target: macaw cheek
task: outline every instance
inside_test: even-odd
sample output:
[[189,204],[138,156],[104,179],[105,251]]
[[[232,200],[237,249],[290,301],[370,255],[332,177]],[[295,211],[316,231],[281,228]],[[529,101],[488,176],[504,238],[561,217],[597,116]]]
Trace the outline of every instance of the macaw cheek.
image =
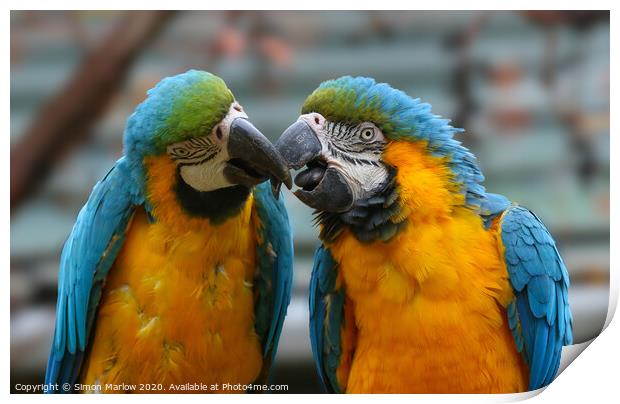
[[308,191],[302,189],[298,190],[294,193],[302,202],[311,207],[320,211],[337,213],[347,211],[352,208],[354,201],[354,195],[349,185],[343,176],[335,168],[328,168],[319,184],[313,189]]
[[192,188],[197,191],[203,192],[207,192],[222,188],[228,187],[234,185],[223,174],[221,168],[221,161],[223,157],[218,155],[214,159],[202,164],[181,166],[179,170],[179,174],[182,180]]

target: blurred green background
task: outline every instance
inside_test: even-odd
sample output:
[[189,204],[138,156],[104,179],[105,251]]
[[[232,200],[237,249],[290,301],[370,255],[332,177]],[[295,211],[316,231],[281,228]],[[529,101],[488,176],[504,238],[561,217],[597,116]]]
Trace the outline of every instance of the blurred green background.
[[[487,190],[503,194],[538,213],[554,235],[571,275],[570,301],[575,319],[575,343],[598,335],[606,317],[609,288],[609,14],[605,12],[418,12],[414,11],[284,12],[217,12],[13,11],[11,19],[11,384],[42,382],[53,329],[59,251],[91,189],[121,155],[123,127],[128,116],[150,88],[162,78],[192,68],[208,70],[224,78],[255,124],[273,140],[297,117],[303,100],[321,81],[346,74],[371,76],[432,104],[434,112],[452,119],[455,125],[467,129],[460,139],[475,152],[486,177]],[[288,383],[290,392],[320,392],[312,361],[307,333],[307,290],[313,249],[317,246],[317,233],[311,222],[311,211],[285,193],[295,233],[296,255],[294,296],[287,316],[272,383]]]

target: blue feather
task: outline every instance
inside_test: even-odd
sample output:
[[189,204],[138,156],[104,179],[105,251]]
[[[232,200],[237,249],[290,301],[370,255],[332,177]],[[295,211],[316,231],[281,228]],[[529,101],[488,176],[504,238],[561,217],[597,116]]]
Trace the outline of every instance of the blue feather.
[[314,257],[314,266],[312,271],[309,294],[310,318],[310,337],[312,351],[319,376],[325,390],[332,393],[340,393],[342,388],[338,385],[336,374],[340,361],[340,357],[342,353],[340,336],[343,319],[345,295],[343,289],[336,289],[337,265],[328,249],[322,246],[316,250]]
[[[526,209],[512,205],[504,214],[501,225],[501,236],[505,249],[505,259],[511,284],[515,293],[515,299],[507,309],[508,321],[514,337],[517,348],[523,346],[522,353],[530,368],[529,390],[534,390],[549,384],[553,379],[558,369],[562,346],[572,344],[572,318],[567,297],[568,273],[558,253],[553,239],[540,220]],[[516,303],[517,317],[511,306]]]
[[258,231],[261,242],[257,246],[259,272],[255,285],[259,298],[256,304],[255,325],[258,335],[262,338],[264,356],[269,359],[269,364],[275,357],[285,316],[290,302],[293,277],[293,241],[287,213],[282,196],[277,200],[273,197],[269,183],[265,182],[256,187],[254,191],[255,207],[260,223]]
[[463,132],[463,129],[452,127],[447,120],[432,113],[430,104],[422,102],[419,98],[412,98],[402,91],[393,88],[385,83],[376,83],[373,78],[344,76],[334,80],[324,81],[318,89],[327,89],[334,88],[340,91],[353,91],[356,97],[353,107],[359,110],[377,110],[384,118],[384,122],[389,122],[390,130],[385,132],[387,136],[393,140],[423,140],[428,142],[428,150],[432,155],[446,159],[447,163],[460,187],[460,192],[465,195],[466,204],[474,209],[478,209],[484,200],[485,192],[482,182],[484,178],[479,167],[475,156],[458,141],[454,138],[455,134]]
[[125,157],[118,161],[114,167],[94,188],[87,202],[79,213],[77,220],[61,254],[56,321],[54,339],[47,367],[45,383],[75,383],[86,347],[93,321],[94,310],[88,308],[98,305],[100,289],[92,286],[104,279],[114,260],[124,237],[129,222],[133,214],[133,206],[142,203],[140,188],[133,185]]
[[544,362],[545,356],[546,356],[547,340],[549,336],[549,328],[543,321],[535,321],[535,328],[532,354],[532,358],[530,370],[530,380],[544,380],[544,376],[547,370],[545,365],[550,364]]

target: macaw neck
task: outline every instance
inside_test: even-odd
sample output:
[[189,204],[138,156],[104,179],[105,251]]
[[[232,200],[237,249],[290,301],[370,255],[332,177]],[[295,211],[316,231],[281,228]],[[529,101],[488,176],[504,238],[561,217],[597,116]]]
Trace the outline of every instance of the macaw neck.
[[406,226],[387,242],[375,240],[370,243],[362,243],[349,231],[345,231],[332,243],[327,245],[342,269],[348,289],[358,282],[361,289],[382,282],[381,277],[384,271],[391,271],[392,281],[400,285],[406,278],[411,287],[398,288],[403,299],[409,299],[411,294],[408,290],[424,288],[435,296],[458,289],[459,273],[472,273],[479,269],[461,271],[461,267],[466,265],[478,268],[497,267],[501,265],[497,251],[495,231],[485,229],[480,216],[474,211],[465,207],[456,207],[451,216],[433,221],[418,221],[410,217]]
[[460,186],[453,181],[454,175],[446,163],[446,159],[429,154],[425,142],[396,141],[389,144],[383,154],[383,160],[391,169],[387,180],[372,197],[357,202],[350,211],[343,213],[319,213],[316,218],[321,225],[320,238],[328,244],[336,240],[346,229],[360,242],[369,243],[379,240],[385,242],[390,241],[406,227],[418,228],[426,224],[439,224],[451,219],[457,210],[466,209],[464,197],[460,191]]
[[211,191],[199,191],[193,188],[184,181],[177,169],[175,192],[177,199],[179,203],[187,214],[196,217],[208,218],[214,224],[218,224],[236,215],[241,211],[248,199],[251,190],[247,186],[239,185],[218,189]]
[[177,231],[181,233],[193,230],[202,231],[216,230],[227,223],[241,221],[241,225],[249,223],[253,200],[250,188],[239,186],[234,186],[207,192],[196,191],[183,181],[174,162],[166,156],[152,156],[144,159],[145,175],[145,191],[150,213],[154,220],[168,224],[172,232]]
[[317,213],[317,220],[321,226],[320,238],[325,242],[333,241],[345,230],[349,230],[360,241],[366,243],[376,240],[388,241],[406,226],[406,218],[401,216],[402,208],[398,190],[395,181],[395,170],[390,170],[386,181],[378,187],[376,192],[369,198],[357,201],[352,209],[343,213],[335,213],[323,212]]
[[[355,279],[359,274],[361,289],[368,283],[380,282],[383,271],[374,270],[378,267],[392,272],[394,285],[401,284],[406,279],[411,280],[411,287],[401,288],[402,298],[409,298],[409,291],[423,284],[425,289],[440,294],[458,287],[461,262],[481,263],[485,260],[494,261],[483,267],[498,266],[498,261],[494,235],[485,229],[482,219],[476,210],[466,205],[465,198],[460,192],[460,185],[454,182],[454,176],[445,159],[431,155],[425,144],[405,141],[396,141],[389,144],[383,154],[383,160],[395,169],[395,188],[398,192],[399,213],[394,218],[403,220],[404,228],[387,241],[374,240],[370,243],[362,243],[351,231],[344,231],[332,243],[327,243],[335,259],[349,275],[345,276],[348,287],[355,288]],[[368,278],[370,273],[377,278],[372,280]],[[471,268],[472,274],[477,269]]]
[[434,156],[430,153],[426,142],[397,141],[389,144],[384,152],[383,160],[388,164],[396,169],[396,181],[402,207],[402,214],[411,224],[441,222],[452,217],[456,209],[465,207],[465,198],[461,191],[461,186],[453,180],[455,176],[451,170],[445,157]]

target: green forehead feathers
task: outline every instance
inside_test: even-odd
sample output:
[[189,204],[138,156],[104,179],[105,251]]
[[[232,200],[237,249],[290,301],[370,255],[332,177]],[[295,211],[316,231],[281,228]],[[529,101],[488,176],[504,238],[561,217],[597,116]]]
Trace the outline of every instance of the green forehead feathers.
[[425,142],[428,153],[445,159],[447,165],[454,175],[454,181],[460,184],[460,190],[466,197],[466,202],[469,206],[478,207],[485,196],[485,191],[482,182],[484,178],[477,163],[475,156],[458,141],[453,136],[463,130],[452,127],[448,120],[431,113],[431,105],[410,97],[405,93],[392,87],[385,83],[377,83],[373,78],[345,76],[337,79],[324,82],[308,97],[302,108],[302,113],[316,112],[322,114],[328,121],[355,124],[368,121],[372,122],[379,127],[387,138],[397,141],[421,141]]
[[302,114],[317,112],[321,114],[328,120],[334,122],[345,122],[354,125],[364,122],[372,122],[382,129],[383,132],[387,134],[392,131],[393,127],[387,114],[381,110],[381,104],[379,99],[371,96],[367,92],[363,82],[355,83],[355,86],[348,86],[340,80],[329,81],[324,83],[312,93],[306,100],[302,108]]
[[147,92],[148,97],[143,103],[139,105],[129,119],[125,134],[125,144],[127,153],[133,151],[143,155],[154,155],[163,153],[168,145],[195,137],[205,136],[209,134],[217,123],[224,118],[234,100],[234,96],[222,79],[208,72],[191,70],[185,73],[163,79],[153,88]]

